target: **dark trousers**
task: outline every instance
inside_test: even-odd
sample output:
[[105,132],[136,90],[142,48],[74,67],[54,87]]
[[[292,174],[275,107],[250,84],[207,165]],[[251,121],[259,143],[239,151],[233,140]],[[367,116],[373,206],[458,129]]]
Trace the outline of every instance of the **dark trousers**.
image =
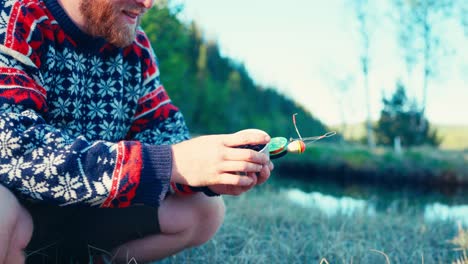
[[157,208],[142,206],[134,206],[126,208],[100,208],[78,207],[61,207],[21,200],[20,201],[32,216],[34,225],[33,235],[26,251],[27,256],[26,263],[50,263],[88,263],[91,255],[105,254],[123,243],[149,235],[161,233],[158,220]]

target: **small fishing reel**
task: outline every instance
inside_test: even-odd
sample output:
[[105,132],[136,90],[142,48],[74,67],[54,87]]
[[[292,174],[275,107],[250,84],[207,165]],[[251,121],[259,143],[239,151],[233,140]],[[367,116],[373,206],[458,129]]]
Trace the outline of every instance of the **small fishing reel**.
[[288,152],[297,153],[302,153],[306,150],[306,146],[304,142],[300,140],[296,140],[289,142],[287,138],[281,137],[275,137],[270,140],[269,147],[270,159],[275,159],[280,158],[287,154]]
[[272,138],[268,144],[252,145],[245,145],[237,146],[237,148],[250,149],[264,153],[269,155],[270,159],[275,159],[280,158],[289,153],[296,153],[301,154],[306,150],[306,146],[312,143],[321,139],[330,137],[336,135],[336,132],[329,132],[319,136],[310,137],[302,138],[297,127],[296,120],[295,116],[298,114],[294,114],[292,117],[294,126],[296,131],[299,138],[293,139],[292,137],[289,141],[286,137],[276,137]]

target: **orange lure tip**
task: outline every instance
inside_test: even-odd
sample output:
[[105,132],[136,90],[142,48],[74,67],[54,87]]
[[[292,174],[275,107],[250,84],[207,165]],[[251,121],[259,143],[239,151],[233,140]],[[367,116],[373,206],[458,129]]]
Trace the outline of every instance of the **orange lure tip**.
[[295,140],[291,142],[290,142],[287,147],[288,152],[297,153],[303,153],[305,151],[306,147],[305,143],[301,140]]

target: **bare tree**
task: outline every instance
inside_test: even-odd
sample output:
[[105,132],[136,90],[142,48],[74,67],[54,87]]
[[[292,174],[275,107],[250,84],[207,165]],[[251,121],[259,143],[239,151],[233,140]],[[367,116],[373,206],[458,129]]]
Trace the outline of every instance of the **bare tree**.
[[371,116],[371,104],[369,78],[370,51],[370,46],[369,13],[369,4],[367,0],[355,0],[354,3],[358,21],[359,25],[359,30],[363,47],[360,58],[361,62],[361,69],[363,74],[366,103],[367,116],[366,121],[367,143],[369,148],[375,148],[375,142],[372,123]]
[[407,68],[408,75],[411,75],[412,69],[416,64],[421,63],[422,67],[422,84],[421,107],[421,120],[418,121],[421,130],[425,129],[426,122],[423,122],[427,106],[429,81],[438,71],[437,66],[445,44],[434,29],[435,25],[451,14],[454,1],[450,0],[392,0],[397,8],[399,15],[397,20],[400,25],[399,41],[404,53],[404,57]]

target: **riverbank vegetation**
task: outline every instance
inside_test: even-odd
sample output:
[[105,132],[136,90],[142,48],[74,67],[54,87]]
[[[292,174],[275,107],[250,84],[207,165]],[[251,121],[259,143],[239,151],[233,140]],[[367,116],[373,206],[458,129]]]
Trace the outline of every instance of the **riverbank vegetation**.
[[[303,135],[317,136],[336,129],[339,135],[309,145],[303,155],[290,154],[276,161],[273,180],[298,178],[307,183],[319,179],[337,183],[372,184],[387,188],[405,186],[413,190],[425,187],[450,195],[461,186],[468,186],[468,129],[461,127],[441,127],[428,123],[425,116],[426,105],[417,106],[410,97],[408,106],[400,107],[402,102],[398,97],[382,98],[389,103],[381,112],[381,121],[356,130],[345,124],[337,128],[328,127],[288,96],[277,92],[276,87],[262,87],[255,82],[241,63],[222,56],[217,43],[205,39],[202,30],[194,23],[187,25],[177,19],[178,8],[171,9],[158,7],[150,10],[141,22],[154,47],[160,63],[161,80],[172,99],[181,109],[193,134],[227,133],[253,127],[265,130],[272,136],[297,137],[290,117],[297,112],[298,125]],[[160,263],[412,263],[450,263],[466,259],[461,242],[468,240],[464,227],[457,228],[451,221],[427,221],[419,209],[409,205],[416,201],[379,205],[375,211],[362,210],[349,214],[342,212],[330,216],[317,208],[300,206],[291,202],[284,190],[268,183],[239,197],[225,197],[228,210],[224,224],[218,234],[204,246],[186,251],[164,260]],[[411,142],[395,133],[405,130],[394,124],[415,125],[406,135],[410,138],[414,134],[420,137]],[[366,146],[366,135],[373,130],[379,132],[374,147]],[[374,193],[365,198],[374,199],[381,193]],[[400,96],[404,85],[394,85],[400,88]],[[432,73],[427,68],[425,64],[425,74]],[[396,151],[395,143],[401,151]]]
[[224,224],[216,236],[204,246],[186,251],[165,260],[161,263],[318,263],[324,260],[331,264],[346,263],[387,263],[386,258],[391,263],[450,263],[463,258],[463,252],[459,250],[461,242],[468,237],[458,231],[455,223],[437,222],[428,223],[420,213],[412,207],[398,206],[389,207],[370,213],[366,209],[352,214],[340,213],[329,215],[314,207],[304,208],[292,203],[288,199],[285,191],[274,190],[267,184],[240,197],[225,197],[228,210]]

